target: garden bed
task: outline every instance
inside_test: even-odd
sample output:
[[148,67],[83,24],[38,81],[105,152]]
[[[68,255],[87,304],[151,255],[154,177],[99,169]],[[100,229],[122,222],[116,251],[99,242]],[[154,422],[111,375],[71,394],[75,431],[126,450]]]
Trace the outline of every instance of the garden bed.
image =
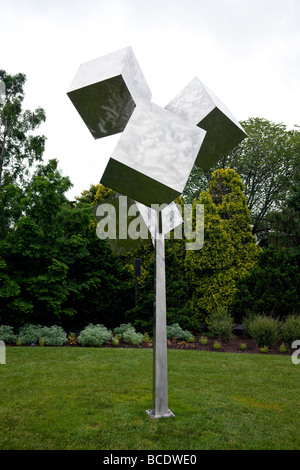
[[[271,354],[290,355],[293,351],[285,342],[286,351],[282,352],[280,351],[280,347],[283,343],[282,341],[278,341],[271,347],[269,347],[267,352],[263,352],[253,339],[240,332],[232,335],[231,339],[227,340],[220,337],[212,337],[207,335],[195,336],[194,342],[178,340],[178,339],[167,340],[167,345],[168,349],[179,349],[205,351],[223,352],[232,353]],[[111,341],[101,346],[103,348],[140,348],[138,349],[144,348],[151,349],[153,346],[152,340],[145,342],[145,341],[136,346],[125,342],[122,338],[119,341],[119,345],[116,345]],[[71,344],[67,342],[60,347],[84,347],[77,343]],[[207,340],[206,344],[201,344],[201,338],[205,338]],[[218,349],[214,346],[217,342],[220,346]],[[40,347],[38,344],[33,344],[29,346]],[[5,346],[15,346],[15,344],[8,344]],[[18,346],[21,347],[28,347],[29,345]]]
[[[167,345],[168,349],[183,349],[192,350],[237,353],[244,353],[263,354],[260,347],[256,344],[254,340],[246,335],[241,333],[235,333],[229,341],[219,337],[212,337],[203,335],[195,337],[195,341],[193,342],[183,341],[174,339],[172,340],[167,340]],[[126,348],[152,348],[152,342],[144,342],[137,346],[126,343],[121,339],[118,346],[114,346],[111,341],[101,347]],[[294,351],[285,344],[287,350],[284,352],[280,352],[280,346],[282,345],[282,341],[277,341],[273,346],[268,348],[267,354],[285,354],[289,355]],[[207,342],[205,345],[201,343],[201,338],[206,338]],[[219,350],[214,348],[215,342],[220,344]]]

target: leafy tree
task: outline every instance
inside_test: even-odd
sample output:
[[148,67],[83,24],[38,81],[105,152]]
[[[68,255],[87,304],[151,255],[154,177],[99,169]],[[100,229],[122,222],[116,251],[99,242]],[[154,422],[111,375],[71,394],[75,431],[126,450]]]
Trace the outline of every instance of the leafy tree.
[[244,190],[247,197],[247,203],[252,215],[253,230],[262,245],[267,243],[269,231],[272,227],[268,218],[268,214],[279,207],[285,199],[290,180],[293,175],[296,163],[299,159],[300,151],[300,134],[299,129],[293,130],[287,130],[284,124],[276,124],[265,119],[255,118],[251,118],[241,123],[248,135],[229,155],[225,157],[209,171],[204,171],[194,166],[184,192],[184,201],[191,202],[202,191],[208,188],[212,172],[218,168],[232,168],[239,174],[245,186]]
[[278,211],[274,211],[269,214],[269,220],[273,228],[273,229],[270,235],[270,240],[275,246],[283,248],[292,249],[297,253],[299,258],[300,251],[299,247],[300,243],[300,158],[295,168],[294,174],[289,186],[287,189],[287,197],[280,207]]
[[267,312],[282,317],[300,310],[300,299],[299,295],[300,289],[299,258],[300,252],[299,248],[300,226],[299,216],[300,212],[299,171],[297,167],[290,184],[287,197],[278,211],[270,212],[269,219],[274,228],[270,235],[271,244],[261,254],[257,265],[252,272],[239,283],[234,305],[234,310],[241,320],[247,309],[257,313]]
[[7,231],[22,214],[21,203],[20,203],[23,192],[24,183],[28,182],[30,171],[34,163],[42,161],[42,157],[45,143],[45,136],[34,135],[33,133],[45,119],[45,114],[43,108],[38,108],[32,112],[28,110],[23,111],[22,104],[24,97],[24,86],[26,79],[25,74],[10,75],[0,69],[0,80],[5,83],[5,92],[0,101],[0,236],[4,236]]
[[6,184],[18,182],[18,180],[22,182],[28,174],[28,169],[37,161],[41,161],[44,150],[45,137],[30,134],[45,120],[45,112],[41,107],[32,112],[28,110],[22,111],[22,104],[24,97],[24,86],[26,79],[25,74],[10,75],[0,69],[0,78],[5,84],[6,93],[3,102],[0,100],[0,189]]
[[126,262],[120,257],[114,254],[106,240],[100,240],[96,235],[96,229],[97,221],[93,214],[92,207],[108,198],[114,191],[99,184],[90,186],[89,190],[84,190],[78,198],[73,210],[79,211],[87,211],[89,222],[84,233],[85,248],[86,252],[70,266],[70,276],[75,287],[72,295],[67,302],[70,309],[77,310],[76,323],[95,323],[100,322],[112,328],[125,321],[125,312],[134,307],[134,285],[133,274]]
[[62,324],[71,327],[92,323],[104,323],[109,326],[115,326],[124,320],[126,310],[132,308],[134,301],[134,293],[131,278],[118,257],[114,256],[108,244],[96,236],[96,220],[91,209],[92,204],[84,202],[70,203],[64,195],[71,185],[69,178],[62,176],[58,169],[56,160],[51,160],[45,165],[39,165],[26,189],[22,202],[23,206],[23,215],[14,227],[0,243],[0,295],[2,299],[0,307],[0,322],[5,320],[17,325],[25,323]]
[[126,268],[122,266],[121,260],[112,254],[109,245],[104,241],[99,240],[96,235],[96,221],[90,206],[95,204],[112,191],[99,185],[93,186],[73,203],[67,200],[65,193],[72,186],[69,178],[61,175],[57,160],[51,160],[46,164],[42,163],[45,137],[32,134],[45,119],[45,112],[40,108],[32,112],[22,109],[24,94],[23,90],[26,79],[24,74],[11,76],[0,70],[0,79],[5,83],[6,93],[4,98],[1,93],[0,114],[0,300],[0,321],[17,325],[30,322],[49,324],[65,323],[71,326],[92,322],[118,323],[124,319],[125,311],[133,307],[134,297],[133,284]]
[[245,195],[243,191],[244,186],[239,176],[233,169],[219,169],[213,173],[208,190],[201,193],[198,201],[194,201],[194,205],[199,203],[204,204],[205,215],[204,236],[204,244],[202,249],[197,251],[190,250],[186,252],[185,260],[186,272],[186,277],[192,289],[192,295],[189,304],[194,311],[199,321],[204,321],[211,312],[222,307],[230,307],[236,291],[237,282],[251,271],[256,263],[260,250],[251,231],[251,218]]
[[63,204],[68,204],[64,194],[71,185],[69,178],[63,177],[57,169],[57,160],[52,160],[45,165],[39,165],[30,182],[26,185],[21,203],[22,215],[19,219],[0,242],[0,253],[3,269],[2,276],[6,286],[11,286],[10,290],[2,289],[2,301],[0,309],[0,316],[11,317],[13,322],[20,323],[44,319],[53,321],[60,316],[62,304],[68,296],[67,281],[68,266],[61,257],[61,244],[62,232],[59,222],[58,215]]

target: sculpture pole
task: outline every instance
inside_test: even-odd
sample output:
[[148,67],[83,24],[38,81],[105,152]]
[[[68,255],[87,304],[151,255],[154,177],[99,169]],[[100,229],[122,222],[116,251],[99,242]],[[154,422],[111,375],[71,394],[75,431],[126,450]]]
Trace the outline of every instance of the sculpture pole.
[[168,409],[168,390],[167,367],[167,346],[166,323],[166,309],[165,254],[164,234],[162,228],[162,213],[157,211],[157,220],[155,232],[155,292],[153,342],[153,373],[152,396],[152,410],[147,410],[148,415],[153,418],[170,417],[175,415]]

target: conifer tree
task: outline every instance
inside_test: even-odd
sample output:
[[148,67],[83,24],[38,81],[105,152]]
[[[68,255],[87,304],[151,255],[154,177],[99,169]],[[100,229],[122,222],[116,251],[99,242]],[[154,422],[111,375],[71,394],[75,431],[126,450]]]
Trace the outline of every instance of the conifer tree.
[[251,218],[247,203],[246,196],[243,191],[244,186],[238,174],[233,169],[217,169],[212,175],[208,191],[204,191],[200,194],[200,198],[194,204],[204,204],[205,221],[204,226],[204,244],[202,249],[197,251],[187,251],[185,257],[186,277],[192,289],[192,294],[189,303],[199,321],[204,321],[211,312],[222,307],[230,307],[235,294],[237,281],[249,273],[256,264],[260,251],[251,230]]

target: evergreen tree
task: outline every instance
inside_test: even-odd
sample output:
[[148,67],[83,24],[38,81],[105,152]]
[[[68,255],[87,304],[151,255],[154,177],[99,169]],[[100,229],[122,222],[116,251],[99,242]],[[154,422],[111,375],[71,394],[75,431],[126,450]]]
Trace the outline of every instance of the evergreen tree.
[[232,169],[220,169],[213,172],[208,191],[201,192],[198,202],[194,200],[194,204],[204,204],[205,217],[204,234],[204,247],[199,251],[188,250],[185,257],[186,277],[192,289],[192,295],[189,303],[199,321],[204,321],[211,312],[221,307],[230,307],[236,291],[237,282],[251,271],[256,263],[260,250],[252,233],[250,212],[247,206],[247,200],[243,191],[244,186],[238,174]]
[[250,273],[238,282],[236,294],[233,303],[233,308],[236,318],[241,322],[247,312],[268,314],[277,316],[281,318],[291,314],[300,312],[300,277],[298,261],[294,250],[288,249],[284,249],[271,245],[261,252],[258,263]]

